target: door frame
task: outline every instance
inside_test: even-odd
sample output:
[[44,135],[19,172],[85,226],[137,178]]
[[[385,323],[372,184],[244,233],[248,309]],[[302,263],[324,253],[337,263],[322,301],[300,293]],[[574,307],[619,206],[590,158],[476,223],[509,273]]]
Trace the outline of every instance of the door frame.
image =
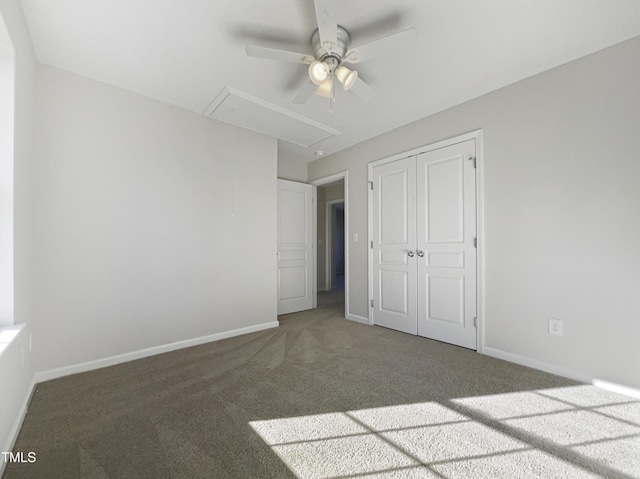
[[[327,247],[325,253],[325,291],[331,291],[333,283],[331,273],[332,265],[331,248],[328,246],[333,244],[333,239],[332,218],[330,217],[332,205],[344,203],[344,198],[336,199],[326,201],[326,217],[325,215],[326,223],[326,243]],[[346,234],[343,240],[346,246]]]
[[[344,216],[345,253],[345,308],[344,315],[346,319],[358,319],[350,317],[349,308],[349,221],[349,194],[348,171],[343,171],[311,181],[309,184],[316,186],[320,186],[334,182],[343,179],[343,198],[345,211]],[[317,235],[317,213],[314,217],[314,235]],[[314,305],[317,304],[317,287],[314,293]],[[317,207],[313,210],[317,212]],[[317,237],[315,241],[317,244]],[[317,272],[315,276],[317,277]]]
[[484,206],[483,202],[484,194],[484,165],[483,130],[480,129],[406,151],[378,160],[368,163],[368,278],[369,325],[373,325],[373,309],[370,302],[373,297],[373,251],[371,246],[374,238],[373,225],[373,168],[381,165],[449,146],[472,139],[476,141],[476,208],[477,264],[476,278],[477,290],[477,343],[476,351],[482,354],[484,345]]

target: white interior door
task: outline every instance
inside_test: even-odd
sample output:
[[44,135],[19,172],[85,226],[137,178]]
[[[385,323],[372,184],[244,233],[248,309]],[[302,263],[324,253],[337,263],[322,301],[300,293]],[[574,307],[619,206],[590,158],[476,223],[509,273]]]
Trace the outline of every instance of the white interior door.
[[313,308],[313,203],[312,203],[314,187],[311,185],[278,179],[278,236],[277,240],[278,272],[277,280],[278,300],[278,314],[286,314]]
[[476,350],[476,250],[476,217],[475,140],[468,141],[420,154],[417,158],[417,193],[418,317],[418,335],[428,337]]
[[373,303],[372,311],[374,324],[417,335],[416,304],[416,260],[414,254],[416,241],[415,194],[416,184],[415,180],[416,162],[415,156],[376,167],[373,170]]

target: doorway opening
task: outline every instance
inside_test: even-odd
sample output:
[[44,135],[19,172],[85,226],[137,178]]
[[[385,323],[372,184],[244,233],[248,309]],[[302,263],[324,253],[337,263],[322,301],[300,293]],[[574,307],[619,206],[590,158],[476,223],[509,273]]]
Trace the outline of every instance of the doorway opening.
[[347,172],[337,174],[311,182],[317,187],[316,196],[317,200],[316,207],[317,225],[316,229],[317,259],[316,267],[317,301],[318,308],[332,309],[342,317],[349,318],[348,295],[349,287],[348,262],[348,193]]
[[326,264],[325,268],[326,274],[325,291],[340,290],[344,290],[344,273],[345,269],[344,252],[345,241],[344,230],[344,199],[328,200],[326,203],[327,214],[326,212]]

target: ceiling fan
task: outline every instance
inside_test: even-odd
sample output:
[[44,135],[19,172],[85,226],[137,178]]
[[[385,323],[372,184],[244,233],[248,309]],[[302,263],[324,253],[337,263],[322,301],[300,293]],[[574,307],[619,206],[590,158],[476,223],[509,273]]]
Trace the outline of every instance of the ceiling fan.
[[344,64],[356,64],[377,57],[397,52],[415,42],[417,35],[416,28],[411,28],[352,48],[350,47],[351,37],[347,30],[337,24],[336,18],[331,14],[328,0],[314,0],[315,10],[318,28],[313,32],[310,42],[313,54],[283,50],[254,45],[248,45],[245,52],[250,56],[304,64],[308,65],[309,78],[293,99],[293,103],[302,104],[307,102],[314,92],[319,95],[330,99],[330,110],[332,111],[335,96],[336,80],[340,83],[345,91],[350,90],[363,101],[368,102],[376,95],[373,89],[359,77],[357,71],[347,68]]

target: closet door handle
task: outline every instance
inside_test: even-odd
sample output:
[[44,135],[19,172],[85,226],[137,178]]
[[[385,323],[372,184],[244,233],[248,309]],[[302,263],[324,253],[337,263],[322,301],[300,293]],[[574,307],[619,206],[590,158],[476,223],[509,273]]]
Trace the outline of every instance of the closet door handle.
[[425,253],[424,251],[419,250],[418,249],[417,254],[419,257],[424,257]]
[[414,257],[415,253],[412,251],[408,251],[407,254],[410,257]]

